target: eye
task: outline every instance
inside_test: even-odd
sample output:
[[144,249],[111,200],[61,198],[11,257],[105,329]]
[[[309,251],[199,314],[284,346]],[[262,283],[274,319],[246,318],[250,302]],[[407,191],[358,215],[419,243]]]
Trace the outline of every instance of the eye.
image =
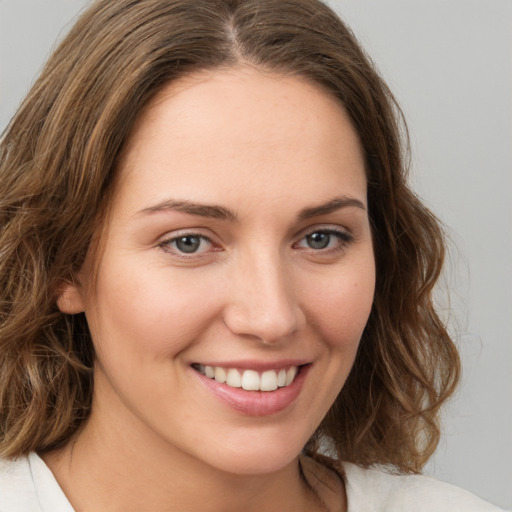
[[296,245],[298,248],[311,249],[315,251],[326,251],[340,249],[353,240],[353,236],[342,230],[332,228],[324,229],[317,229],[305,235]]
[[158,245],[167,252],[171,252],[183,256],[206,253],[211,250],[213,245],[210,239],[200,234],[187,233],[182,235],[165,240]]
[[328,247],[331,242],[332,234],[324,232],[315,232],[305,237],[307,245],[311,248],[316,249],[324,249]]

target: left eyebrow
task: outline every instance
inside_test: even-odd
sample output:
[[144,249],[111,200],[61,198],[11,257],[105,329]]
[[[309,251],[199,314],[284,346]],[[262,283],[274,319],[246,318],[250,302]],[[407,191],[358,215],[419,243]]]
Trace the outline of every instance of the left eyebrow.
[[170,199],[140,210],[136,215],[145,215],[159,212],[172,210],[181,212],[196,216],[212,218],[231,221],[236,221],[237,217],[235,213],[225,207],[214,205],[210,205],[183,200],[174,200]]
[[330,214],[340,209],[350,207],[356,207],[361,209],[366,212],[367,209],[364,203],[358,199],[348,196],[339,196],[341,197],[336,197],[324,204],[316,206],[304,208],[298,215],[298,220],[301,221],[307,220],[313,217]]

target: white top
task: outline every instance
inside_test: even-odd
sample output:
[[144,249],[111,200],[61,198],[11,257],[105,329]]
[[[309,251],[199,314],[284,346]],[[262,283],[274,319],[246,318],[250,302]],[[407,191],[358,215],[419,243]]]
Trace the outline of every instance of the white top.
[[37,454],[33,453],[26,458],[21,458],[15,461],[8,461],[0,460],[0,512],[75,512],[54,477],[51,471]]
[[[463,489],[441,482],[429,477],[418,475],[411,476],[391,475],[375,469],[363,469],[348,463],[343,463],[349,512],[498,512],[500,509],[484,501]],[[0,512],[75,512],[49,469],[39,456],[34,453],[27,457],[12,461],[0,461]]]
[[345,482],[348,502],[348,512],[382,512],[386,511],[401,512],[495,512],[502,510],[471,493],[459,487],[422,475],[391,475],[375,469],[363,469],[353,464],[343,463],[346,476]]

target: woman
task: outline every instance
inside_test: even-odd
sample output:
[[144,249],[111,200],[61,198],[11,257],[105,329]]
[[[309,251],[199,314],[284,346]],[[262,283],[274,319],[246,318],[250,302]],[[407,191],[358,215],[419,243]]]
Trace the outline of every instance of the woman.
[[275,510],[496,510],[492,506],[459,489],[417,475],[393,476],[385,472],[419,473],[439,440],[438,410],[456,386],[459,375],[458,354],[434,308],[431,295],[443,261],[443,238],[437,220],[406,187],[398,106],[346,27],[325,5],[313,0],[102,1],[93,2],[54,54],[3,137],[1,151],[1,332],[1,444],[0,497],[2,510],[270,511]]

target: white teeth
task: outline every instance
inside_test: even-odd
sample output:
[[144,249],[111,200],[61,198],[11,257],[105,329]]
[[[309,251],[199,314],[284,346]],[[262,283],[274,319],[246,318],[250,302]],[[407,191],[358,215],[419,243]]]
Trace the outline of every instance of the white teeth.
[[224,383],[233,388],[242,388],[248,391],[273,391],[281,387],[289,386],[294,380],[298,372],[298,367],[294,366],[287,369],[273,370],[268,370],[261,373],[261,374],[254,370],[245,370],[241,372],[235,368],[225,368],[198,364],[194,365],[195,369],[210,379],[214,379],[220,383]]
[[260,378],[258,372],[251,370],[244,370],[242,377],[242,389],[250,391],[255,391],[260,390]]
[[214,372],[214,377],[217,382],[221,383],[225,383],[226,381],[226,374],[225,370],[221,367],[215,367]]
[[229,369],[227,372],[226,384],[231,387],[242,387],[242,378],[238,370],[236,369]]
[[291,384],[295,378],[295,377],[297,373],[297,367],[292,367],[287,370],[286,377],[285,386],[287,386]]
[[260,380],[260,391],[272,391],[278,388],[277,381],[277,376],[276,371],[270,370],[271,371],[266,371],[262,373]]

